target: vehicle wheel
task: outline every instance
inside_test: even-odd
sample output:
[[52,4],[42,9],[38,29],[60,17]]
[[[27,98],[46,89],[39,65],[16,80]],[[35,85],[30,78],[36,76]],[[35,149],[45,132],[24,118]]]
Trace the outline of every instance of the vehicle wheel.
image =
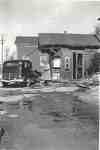
[[7,83],[3,82],[2,81],[2,86],[5,87],[9,86],[8,85]]
[[46,86],[48,86],[48,81],[46,79],[44,82],[45,87]]

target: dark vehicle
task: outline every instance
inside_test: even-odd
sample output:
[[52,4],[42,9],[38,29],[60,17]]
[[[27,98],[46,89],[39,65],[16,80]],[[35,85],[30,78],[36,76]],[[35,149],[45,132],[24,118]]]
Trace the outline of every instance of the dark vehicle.
[[3,74],[2,78],[2,82],[3,86],[12,85],[12,84],[15,85],[19,85],[30,86],[32,84],[37,82],[39,77],[41,76],[41,73],[35,70],[34,72],[32,69],[32,62],[28,60],[13,60],[9,61],[5,61],[3,65],[3,70],[2,74]]

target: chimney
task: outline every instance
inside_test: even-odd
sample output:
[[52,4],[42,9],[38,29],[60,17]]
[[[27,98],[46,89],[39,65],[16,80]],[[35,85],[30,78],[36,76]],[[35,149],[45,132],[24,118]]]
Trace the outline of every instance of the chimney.
[[100,21],[100,17],[98,17],[97,20]]
[[68,31],[64,30],[64,34],[67,34],[67,32]]

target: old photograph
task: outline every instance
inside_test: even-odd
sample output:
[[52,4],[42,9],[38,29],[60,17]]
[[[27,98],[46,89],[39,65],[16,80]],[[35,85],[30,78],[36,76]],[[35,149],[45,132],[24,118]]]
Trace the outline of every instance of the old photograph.
[[99,115],[100,81],[100,0],[22,0],[0,0],[0,150],[99,150]]

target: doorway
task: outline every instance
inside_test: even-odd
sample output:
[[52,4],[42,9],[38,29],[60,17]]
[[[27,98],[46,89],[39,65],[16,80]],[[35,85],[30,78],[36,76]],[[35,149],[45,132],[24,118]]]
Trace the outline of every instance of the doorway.
[[80,79],[84,77],[83,68],[84,67],[83,60],[83,54],[81,53],[77,53],[73,52],[73,79],[77,79],[75,80]]
[[60,74],[61,62],[61,58],[56,56],[56,57],[53,58],[52,63],[52,80],[60,80]]

